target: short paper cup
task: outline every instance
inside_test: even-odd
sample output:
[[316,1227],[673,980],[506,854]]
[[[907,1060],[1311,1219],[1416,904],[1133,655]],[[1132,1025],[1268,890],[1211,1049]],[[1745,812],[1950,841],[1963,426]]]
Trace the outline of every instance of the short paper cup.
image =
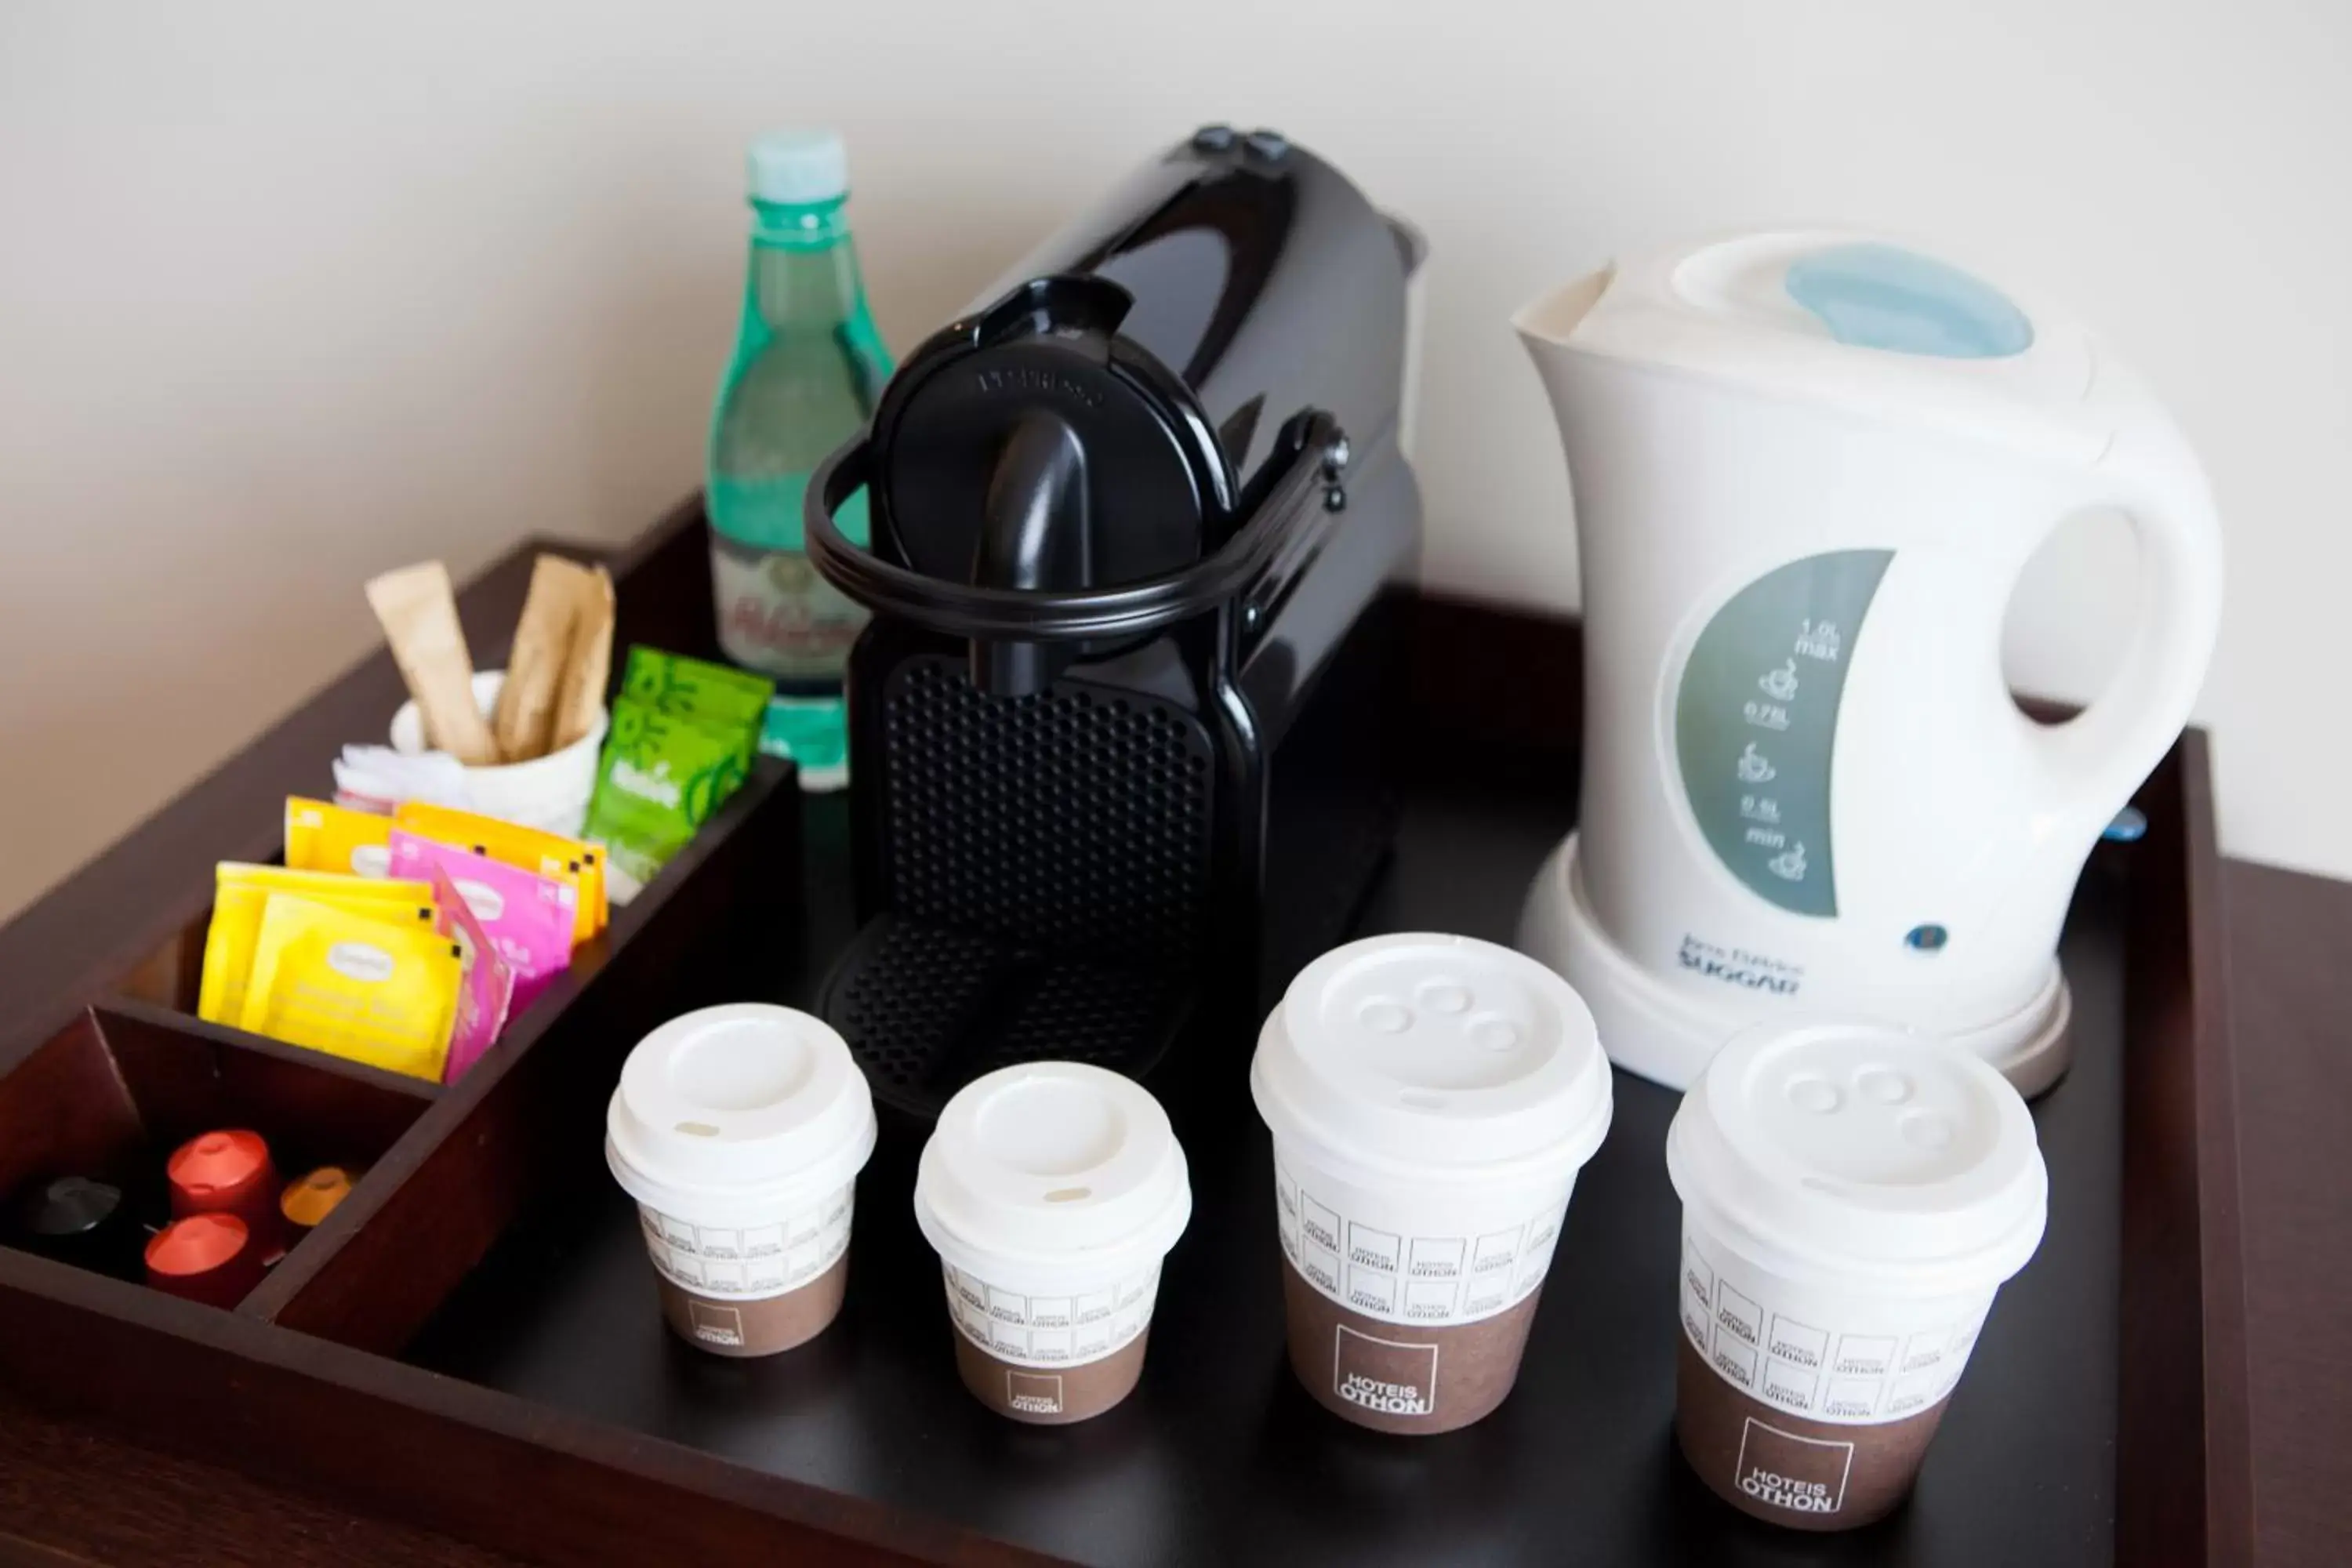
[[2000,1286],[2029,1260],[2043,1231],[2048,1183],[2025,1101],[2000,1073],[1970,1052],[1866,1024],[1822,1023],[1747,1031],[1724,1047],[1684,1100],[1668,1135],[1668,1168],[1683,1203],[1676,1431],[1685,1456],[1711,1489],[1745,1513],[1802,1530],[1839,1530],[1867,1524],[1890,1511],[1908,1492]]
[[634,1047],[608,1110],[607,1162],[617,1182],[636,1202],[666,1318],[679,1337],[704,1350],[730,1356],[759,1356],[792,1349],[824,1331],[839,1310],[845,1285],[855,1178],[875,1147],[876,1121],[866,1084],[839,1035],[814,1017],[781,1006],[742,1004],[704,1009],[669,1021]]
[[1508,948],[1452,935],[1415,934],[1373,938],[1331,951],[1303,970],[1265,1026],[1251,1073],[1252,1094],[1273,1135],[1290,1362],[1308,1394],[1345,1419],[1385,1432],[1427,1435],[1464,1427],[1493,1411],[1511,1391],[1577,1172],[1600,1146],[1612,1118],[1612,1079],[1588,1009],[1564,980]]
[[[493,766],[467,766],[464,771],[473,809],[480,814],[570,837],[581,835],[596,783],[598,757],[609,726],[609,711],[601,710],[591,731],[571,744],[539,758]],[[389,743],[394,750],[407,755],[427,752],[421,714],[414,700],[399,708],[390,726]],[[472,675],[474,699],[486,719],[493,712],[505,671],[486,670]]]
[[1089,1065],[1047,1062],[1009,1068],[976,1079],[950,1100],[920,1158],[914,1203],[918,1225],[940,1258],[959,1370],[968,1388],[988,1407],[1016,1421],[1049,1425],[1081,1421],[1115,1406],[1133,1390],[1140,1373],[1162,1260],[1190,1219],[1191,1197],[1184,1155],[1158,1101],[1130,1079]]

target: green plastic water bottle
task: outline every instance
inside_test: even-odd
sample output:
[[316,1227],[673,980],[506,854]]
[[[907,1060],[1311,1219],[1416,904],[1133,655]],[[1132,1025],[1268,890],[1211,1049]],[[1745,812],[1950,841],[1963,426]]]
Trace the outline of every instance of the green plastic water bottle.
[[[719,640],[730,659],[778,681],[761,748],[799,763],[804,788],[836,788],[846,780],[846,742],[842,685],[846,655],[866,614],[817,575],[804,555],[802,501],[813,468],[865,422],[893,367],[870,315],[845,213],[847,185],[843,142],[832,131],[772,132],[752,143],[748,159],[749,197],[754,217],[738,342],[719,392],[709,443],[706,492]],[[866,498],[860,491],[837,510],[836,523],[856,542],[866,542]]]

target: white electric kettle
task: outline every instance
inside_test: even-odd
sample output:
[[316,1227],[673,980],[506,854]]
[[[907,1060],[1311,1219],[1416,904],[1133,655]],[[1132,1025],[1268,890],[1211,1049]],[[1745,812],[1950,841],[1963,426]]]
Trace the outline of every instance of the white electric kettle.
[[[1534,300],[1515,320],[1543,378],[1564,437],[1573,490],[1584,603],[1585,740],[1580,829],[1540,870],[1521,919],[1520,946],[1561,972],[1591,1004],[1612,1058],[1669,1087],[1685,1088],[1729,1034],[1766,1016],[1831,1013],[1877,1018],[1960,1041],[2036,1093],[2064,1070],[2070,1000],[2054,955],[2061,924],[2087,852],[2184,724],[2210,656],[2221,597],[2221,539],[2206,481],[2184,438],[2149,393],[2079,326],[1910,248],[1845,232],[1783,232],[1680,247],[1621,263]],[[2079,718],[2050,728],[2018,711],[2000,670],[2003,612],[2028,558],[2068,514],[2105,506],[2129,513],[2141,548],[2141,607],[2117,677]]]

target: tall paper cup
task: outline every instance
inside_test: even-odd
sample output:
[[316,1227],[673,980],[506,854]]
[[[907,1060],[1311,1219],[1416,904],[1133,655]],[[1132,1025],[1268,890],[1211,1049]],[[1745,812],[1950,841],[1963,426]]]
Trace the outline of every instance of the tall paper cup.
[[1712,1489],[1748,1514],[1802,1530],[1850,1529],[1884,1516],[1907,1493],[2000,1286],[2029,1260],[2043,1232],[2048,1183],[2025,1102],[2000,1073],[1971,1053],[1882,1026],[1826,1023],[1749,1030],[1725,1046],[1686,1096],[1668,1133],[1668,1168],[1684,1205],[1676,1431],[1685,1456]]
[[704,1009],[669,1021],[634,1047],[608,1109],[607,1162],[617,1183],[636,1201],[667,1321],[681,1339],[721,1355],[755,1356],[787,1351],[829,1325],[844,1297],[856,1176],[874,1149],[877,1125],[867,1086],[840,1036],[814,1017],[781,1006],[742,1004]]
[[1611,1076],[1588,1009],[1567,984],[1540,964],[1501,946],[1454,935],[1415,934],[1367,939],[1324,954],[1298,975],[1264,1027],[1250,1077],[1255,1100],[1273,1136],[1290,1360],[1307,1391],[1339,1415],[1378,1430],[1421,1435],[1452,1430],[1483,1418],[1510,1393],[1576,1174],[1603,1141],[1612,1112]]
[[1190,1219],[1191,1199],[1186,1162],[1162,1109],[1148,1092],[1123,1077],[1092,1066],[1045,1061],[1006,1068],[978,1079],[950,1100],[920,1158],[914,1203],[918,1225],[940,1258],[960,1374],[975,1397],[1003,1415],[1032,1424],[1064,1424],[1099,1415],[1128,1396],[1139,1376],[1162,1259]]

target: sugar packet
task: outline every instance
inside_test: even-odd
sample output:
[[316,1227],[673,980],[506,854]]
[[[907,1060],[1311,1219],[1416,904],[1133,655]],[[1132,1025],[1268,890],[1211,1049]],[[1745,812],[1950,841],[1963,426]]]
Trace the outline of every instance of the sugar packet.
[[465,766],[446,752],[435,751],[406,754],[386,745],[346,744],[332,767],[338,795],[387,804],[387,808],[410,800],[420,800],[470,810],[474,800]]
[[472,668],[447,573],[442,562],[436,561],[381,574],[365,584],[365,594],[383,627],[403,678],[418,706],[426,745],[470,765],[494,765],[499,759],[491,727],[476,704],[471,688]]

